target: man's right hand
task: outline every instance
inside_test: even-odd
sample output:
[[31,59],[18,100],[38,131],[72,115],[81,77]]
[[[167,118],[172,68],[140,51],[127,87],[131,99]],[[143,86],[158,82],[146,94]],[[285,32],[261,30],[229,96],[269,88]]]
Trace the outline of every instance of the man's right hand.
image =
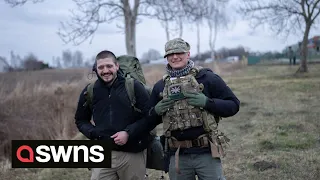
[[168,99],[162,99],[162,100],[158,102],[154,109],[155,109],[155,111],[158,115],[162,115],[165,112],[171,107],[174,105],[174,100]]

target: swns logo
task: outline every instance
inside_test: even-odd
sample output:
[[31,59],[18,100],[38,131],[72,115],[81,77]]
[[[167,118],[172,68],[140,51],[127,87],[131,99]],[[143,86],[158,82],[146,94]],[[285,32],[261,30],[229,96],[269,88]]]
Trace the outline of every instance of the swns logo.
[[12,168],[111,168],[111,148],[112,144],[110,141],[100,140],[93,140],[95,141],[87,140],[12,140]]

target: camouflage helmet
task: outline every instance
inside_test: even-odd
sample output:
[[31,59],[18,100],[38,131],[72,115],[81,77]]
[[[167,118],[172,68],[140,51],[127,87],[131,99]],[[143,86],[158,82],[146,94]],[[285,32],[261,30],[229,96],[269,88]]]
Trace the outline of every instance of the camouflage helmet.
[[186,52],[185,53],[190,51],[190,47],[189,43],[188,43],[182,39],[180,38],[174,38],[176,39],[169,40],[165,45],[165,54],[164,58],[166,58],[167,55],[174,53],[182,53]]

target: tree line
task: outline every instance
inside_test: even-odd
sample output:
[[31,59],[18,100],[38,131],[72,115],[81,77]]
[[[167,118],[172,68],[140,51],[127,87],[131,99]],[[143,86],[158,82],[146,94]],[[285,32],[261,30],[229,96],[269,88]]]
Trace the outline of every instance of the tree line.
[[[71,13],[68,21],[62,22],[58,35],[66,43],[72,43],[77,46],[87,40],[91,41],[96,31],[101,27],[100,24],[109,24],[117,20],[123,24],[119,26],[125,34],[125,42],[127,54],[136,56],[136,26],[142,21],[141,18],[144,17],[155,19],[161,23],[165,30],[167,41],[171,35],[181,37],[187,24],[195,25],[198,39],[197,48],[198,55],[200,52],[200,43],[201,25],[206,24],[210,29],[208,41],[211,52],[211,57],[214,57],[216,37],[220,29],[227,28],[230,21],[230,13],[226,13],[226,7],[230,0],[136,0],[132,1],[128,0],[72,0],[76,5],[76,9]],[[236,6],[235,11],[251,23],[253,29],[259,26],[267,25],[269,30],[273,31],[275,35],[286,38],[291,34],[295,35],[302,43],[300,67],[297,72],[308,72],[307,63],[307,47],[310,30],[315,27],[319,23],[320,5],[320,0],[270,0],[266,1],[262,0],[240,0]],[[13,7],[26,4],[28,2],[39,3],[46,0],[6,0],[4,1]]]
[[[90,58],[85,58],[82,52],[78,50],[72,51],[67,49],[62,51],[61,56],[56,56],[52,57],[52,64],[50,65],[39,58],[33,53],[30,53],[23,57],[11,51],[9,60],[4,57],[0,56],[0,62],[4,67],[3,71],[7,72],[18,71],[29,71],[45,69],[49,69],[76,68],[81,68],[88,67],[90,68],[93,64],[95,56],[93,56]],[[246,57],[250,55],[258,56],[266,60],[270,59],[275,60],[273,59],[285,58],[286,54],[282,52],[273,52],[269,51],[265,52],[252,52],[247,48],[241,45],[231,48],[223,47],[215,51],[215,60],[224,60],[230,56],[237,56],[240,60],[244,56]],[[156,60],[163,58],[163,57],[159,51],[154,49],[149,49],[147,52],[143,53],[141,57],[138,58],[142,64],[147,64],[151,61]],[[211,58],[211,49],[204,52],[193,56],[190,58],[195,61],[204,61]]]
[[[92,41],[95,33],[99,29],[101,24],[110,24],[115,21],[121,22],[117,26],[123,32],[125,36],[126,54],[136,56],[136,28],[138,24],[142,22],[142,18],[154,19],[160,22],[164,29],[168,41],[173,37],[182,37],[183,33],[186,28],[193,28],[196,21],[197,43],[197,53],[200,54],[200,39],[201,27],[205,25],[209,28],[208,43],[213,56],[218,31],[223,28],[227,28],[230,19],[227,15],[226,10],[229,0],[143,0],[102,0],[98,1],[94,0],[73,0],[76,6],[73,10],[68,20],[61,22],[61,26],[58,31],[59,36],[63,42],[78,45],[86,41]],[[40,3],[46,0],[6,0],[4,1],[13,7],[20,6],[28,3]]]
[[53,65],[49,65],[49,63],[45,63],[45,61],[37,57],[34,53],[30,53],[23,57],[17,54],[13,51],[10,52],[10,56],[9,59],[8,59],[4,57],[0,56],[0,63],[2,64],[4,73],[5,72],[20,71],[31,71],[44,69],[48,69],[59,68],[57,69],[66,68],[88,67],[92,66],[94,57],[85,59],[84,55],[81,51],[77,50],[73,52],[69,50],[63,50],[61,56],[57,56],[53,57],[52,58]]

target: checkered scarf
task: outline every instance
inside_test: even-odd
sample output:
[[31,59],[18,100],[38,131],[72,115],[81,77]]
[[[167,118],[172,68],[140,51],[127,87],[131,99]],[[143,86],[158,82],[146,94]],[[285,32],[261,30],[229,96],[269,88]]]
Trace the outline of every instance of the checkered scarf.
[[189,60],[186,67],[182,69],[178,70],[173,70],[171,66],[168,64],[167,63],[166,69],[168,74],[172,77],[177,77],[186,76],[189,72],[194,66],[194,62],[191,60]]

